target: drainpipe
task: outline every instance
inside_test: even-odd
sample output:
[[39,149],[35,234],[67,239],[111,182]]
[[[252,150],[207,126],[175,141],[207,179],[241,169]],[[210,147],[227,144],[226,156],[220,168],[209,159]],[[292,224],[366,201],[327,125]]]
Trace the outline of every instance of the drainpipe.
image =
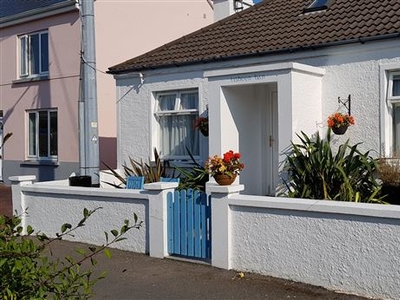
[[82,97],[79,108],[84,111],[79,111],[80,153],[80,175],[86,175],[91,176],[93,186],[99,186],[99,152],[98,129],[97,95],[96,72],[95,39],[94,16],[94,0],[81,0],[82,40],[82,52],[81,56],[82,72]]

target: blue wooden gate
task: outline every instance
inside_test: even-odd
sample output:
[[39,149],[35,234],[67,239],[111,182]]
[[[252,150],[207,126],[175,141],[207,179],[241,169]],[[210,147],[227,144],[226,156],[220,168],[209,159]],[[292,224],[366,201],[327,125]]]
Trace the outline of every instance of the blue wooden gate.
[[211,206],[209,197],[204,193],[191,189],[178,191],[167,193],[168,216],[168,252],[173,255],[185,256],[190,258],[207,259],[211,259]]

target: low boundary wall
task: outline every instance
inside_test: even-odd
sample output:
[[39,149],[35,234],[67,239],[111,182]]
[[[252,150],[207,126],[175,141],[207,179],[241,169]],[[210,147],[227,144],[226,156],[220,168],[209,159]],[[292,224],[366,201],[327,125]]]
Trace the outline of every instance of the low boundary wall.
[[400,206],[317,200],[252,196],[239,194],[241,186],[220,187],[209,185],[208,190],[212,198],[212,264],[220,268],[252,272],[312,284],[334,290],[382,299],[400,299]]
[[[400,207],[392,205],[368,204],[330,201],[251,196],[239,194],[244,190],[244,185],[219,186],[214,183],[208,183],[206,192],[212,196],[212,255],[211,264],[216,267],[251,272],[308,283],[334,290],[382,299],[400,299]],[[97,244],[104,243],[103,231],[121,227],[124,218],[132,219],[132,214],[136,213],[140,219],[144,221],[142,229],[129,232],[128,240],[119,243],[114,246],[125,250],[148,253],[154,257],[168,257],[167,244],[167,221],[166,194],[174,190],[176,183],[158,183],[146,184],[143,191],[58,186],[54,184],[32,184],[33,177],[23,176],[10,178],[13,183],[13,207],[20,212],[27,206],[29,214],[23,221],[23,225],[29,224],[46,233],[59,231],[62,223],[68,222],[73,224],[81,219],[83,208],[92,209],[101,206],[102,210],[98,211],[74,240]]]

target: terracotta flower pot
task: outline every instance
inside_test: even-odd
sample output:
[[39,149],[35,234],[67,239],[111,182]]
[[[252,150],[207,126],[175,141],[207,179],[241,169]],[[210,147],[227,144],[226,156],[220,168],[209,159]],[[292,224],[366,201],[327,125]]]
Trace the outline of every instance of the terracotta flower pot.
[[217,174],[213,176],[216,182],[220,185],[231,185],[235,180],[237,175],[235,174],[234,173],[232,177],[227,176],[229,175],[221,174]]

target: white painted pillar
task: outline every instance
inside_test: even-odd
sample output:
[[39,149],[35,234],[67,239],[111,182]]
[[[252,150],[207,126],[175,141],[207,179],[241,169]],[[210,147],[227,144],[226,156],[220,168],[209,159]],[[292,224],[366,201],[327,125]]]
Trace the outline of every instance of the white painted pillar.
[[176,182],[155,182],[155,183],[144,184],[144,188],[149,196],[149,220],[148,224],[149,230],[149,253],[151,257],[162,258],[168,255],[168,247],[167,224],[167,195],[169,192],[173,192],[178,185]]
[[211,262],[212,266],[225,269],[231,269],[231,265],[230,258],[231,254],[230,243],[231,245],[230,236],[230,208],[228,202],[229,197],[244,190],[244,185],[240,184],[235,184],[228,186],[221,186],[215,183],[209,182],[206,187],[207,194],[211,194],[211,225],[212,230],[211,237],[212,237],[211,246],[212,251],[211,256]]
[[24,176],[13,176],[8,178],[11,182],[12,194],[12,212],[17,216],[21,216],[21,225],[25,233],[26,227],[26,213],[25,213],[27,208],[25,204],[24,193],[23,195],[21,187],[32,184],[36,179],[36,175],[28,175]]

